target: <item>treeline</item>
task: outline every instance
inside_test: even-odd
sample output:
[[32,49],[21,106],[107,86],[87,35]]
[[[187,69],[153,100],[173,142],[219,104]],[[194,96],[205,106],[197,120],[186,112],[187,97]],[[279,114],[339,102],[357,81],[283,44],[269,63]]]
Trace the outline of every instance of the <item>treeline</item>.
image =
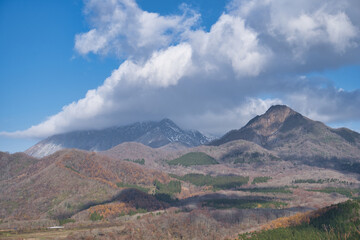
[[337,193],[345,196],[349,198],[354,198],[358,197],[359,193],[359,190],[357,189],[346,188],[336,187],[325,187],[327,188],[319,189],[310,189],[306,191],[310,191],[317,192],[330,193]]
[[[297,179],[292,181],[292,183],[299,184],[304,183],[315,184],[332,183],[348,184],[350,183],[346,181],[341,181],[338,179],[331,178],[327,178],[325,179]],[[349,184],[351,185],[353,184],[351,183]]]

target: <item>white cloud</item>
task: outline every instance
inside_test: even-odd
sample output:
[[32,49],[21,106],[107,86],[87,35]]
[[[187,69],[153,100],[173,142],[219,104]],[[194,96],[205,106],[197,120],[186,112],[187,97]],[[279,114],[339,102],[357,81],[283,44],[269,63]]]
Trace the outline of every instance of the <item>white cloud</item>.
[[[12,133],[1,133],[4,135],[18,137],[33,137],[40,138],[66,131],[78,129],[94,128],[99,122],[96,118],[100,120],[100,126],[115,122],[113,120],[103,121],[102,117],[117,111],[124,111],[128,110],[123,104],[116,101],[118,93],[127,89],[131,91],[132,86],[145,88],[150,87],[156,88],[165,87],[176,84],[181,77],[185,76],[191,65],[191,47],[187,44],[180,44],[180,45],[168,48],[167,50],[155,52],[149,60],[143,64],[137,64],[131,61],[126,61],[106,79],[103,85],[94,90],[89,90],[84,98],[63,107],[62,111],[55,115],[50,117],[45,121],[24,131],[19,131]],[[137,97],[136,95],[131,97]]]
[[107,43],[107,40],[105,36],[100,36],[102,35],[98,34],[96,29],[93,29],[88,32],[83,34],[76,35],[75,42],[75,48],[79,53],[84,55],[90,52],[97,53],[102,49],[104,49]]
[[285,26],[274,26],[275,29],[281,32],[289,43],[295,47],[297,54],[301,54],[304,52],[304,48],[307,49],[314,45],[323,43],[325,44],[329,43],[334,47],[336,51],[342,53],[348,48],[355,45],[354,39],[357,34],[357,29],[352,24],[346,14],[342,12],[332,15],[321,11],[317,11],[311,15],[303,14],[295,18],[289,20]]
[[248,20],[248,24],[264,34],[268,35],[277,41],[284,40],[290,47],[296,59],[301,59],[310,51],[312,47],[327,45],[338,53],[343,53],[348,49],[356,46],[359,39],[359,30],[349,17],[348,14],[353,6],[357,4],[356,1],[350,0],[336,1],[338,0],[320,0],[316,1],[308,0],[297,1],[277,0],[252,0],[248,1],[240,0],[233,0],[230,5],[230,12],[235,15],[239,15]]
[[257,33],[251,29],[245,26],[245,21],[240,17],[223,14],[215,24],[211,28],[210,32],[206,33],[201,30],[191,33],[190,38],[194,49],[197,53],[200,59],[200,63],[205,63],[205,70],[211,66],[210,69],[215,69],[224,64],[229,64],[232,68],[238,77],[247,76],[257,76],[263,69],[268,59],[271,54],[269,50],[259,44],[258,40]]
[[360,120],[360,112],[358,109],[358,105],[360,102],[360,90],[350,92],[330,86],[325,88],[321,88],[309,87],[301,89],[297,92],[289,94],[285,97],[286,101],[295,109],[312,119],[328,123],[344,122],[355,119]]
[[[101,128],[143,120],[152,120],[168,117],[186,127],[197,128],[205,132],[221,133],[232,128],[239,128],[255,115],[263,113],[270,105],[280,103],[287,104],[310,117],[329,122],[347,119],[360,119],[360,112],[357,107],[360,102],[360,91],[349,92],[331,87],[323,87],[324,82],[319,82],[305,77],[309,72],[339,67],[346,63],[359,63],[360,49],[357,43],[360,39],[359,33],[356,23],[360,23],[360,16],[352,11],[353,0],[338,1],[312,0],[293,1],[283,0],[234,0],[208,32],[197,26],[200,15],[185,6],[181,15],[163,16],[141,10],[134,0],[88,0],[85,11],[92,26],[88,32],[75,35],[75,50],[82,55],[91,53],[103,55],[112,53],[127,59],[97,89],[89,90],[85,97],[64,107],[62,111],[39,124],[24,131],[0,134],[17,137],[44,137],[58,133],[82,129]],[[271,96],[265,100],[258,96]]]
[[168,49],[154,52],[150,59],[142,65],[137,64],[131,61],[125,61],[117,70],[112,73],[112,76],[105,81],[104,87],[112,88],[121,81],[125,81],[129,83],[141,86],[145,85],[163,87],[167,87],[171,85],[176,85],[180,78],[186,75],[189,70],[190,72],[191,63],[192,49],[188,44],[184,43],[176,46],[169,47]]
[[85,55],[89,53],[101,54],[105,55],[113,52],[122,57],[128,57],[129,55],[141,57],[151,55],[152,52],[168,46],[175,41],[181,40],[181,36],[198,22],[199,14],[183,6],[183,15],[160,16],[158,13],[151,13],[140,9],[134,0],[90,0],[86,2],[86,14],[90,16],[93,28],[89,31],[85,33],[77,34],[75,38],[75,48],[80,54]]
[[348,17],[343,11],[335,15],[324,15],[325,20],[326,30],[329,40],[335,47],[339,52],[344,52],[347,48],[358,45],[354,40],[358,33],[358,29],[353,25]]
[[265,113],[267,109],[273,105],[282,104],[281,100],[276,98],[272,99],[268,98],[267,99],[255,98],[247,98],[243,103],[230,109],[225,108],[221,111],[213,112],[214,111],[209,111],[196,115],[186,116],[179,119],[182,124],[189,127],[191,126],[205,133],[214,134],[220,136],[227,131],[234,129],[238,129],[244,125],[252,118],[258,115]]

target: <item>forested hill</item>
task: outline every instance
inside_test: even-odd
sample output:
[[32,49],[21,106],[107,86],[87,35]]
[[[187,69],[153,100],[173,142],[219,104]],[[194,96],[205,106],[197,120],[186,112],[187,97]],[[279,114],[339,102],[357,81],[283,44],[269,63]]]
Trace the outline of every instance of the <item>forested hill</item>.
[[[340,239],[355,240],[360,239],[360,200],[351,200],[318,210],[309,214],[297,215],[290,217],[276,220],[268,225],[274,227],[277,229],[266,230],[259,232],[239,235],[239,240],[251,239],[252,240],[269,240],[290,239],[294,240],[315,239]],[[291,225],[288,227],[283,227],[287,225]]]

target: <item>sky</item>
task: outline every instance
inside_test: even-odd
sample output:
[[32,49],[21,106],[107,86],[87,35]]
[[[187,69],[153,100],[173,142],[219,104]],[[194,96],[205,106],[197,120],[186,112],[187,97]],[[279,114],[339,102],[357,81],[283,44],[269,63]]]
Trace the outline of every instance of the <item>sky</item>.
[[168,117],[185,129],[197,129],[206,134],[220,136],[230,130],[240,128],[254,116],[264,113],[273,104],[285,104],[312,119],[322,121],[333,127],[346,127],[360,132],[360,2],[356,0],[293,0],[171,0],[77,0],[59,1],[37,0],[1,0],[0,8],[0,151],[16,152],[25,150],[40,140],[52,135],[77,130],[98,129],[140,121],[157,120]]

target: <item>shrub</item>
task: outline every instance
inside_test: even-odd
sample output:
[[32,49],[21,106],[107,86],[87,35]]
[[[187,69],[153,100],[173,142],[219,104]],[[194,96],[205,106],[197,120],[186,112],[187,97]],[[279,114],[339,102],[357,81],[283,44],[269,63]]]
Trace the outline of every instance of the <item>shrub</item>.
[[252,184],[260,183],[264,183],[273,178],[269,177],[255,177],[252,182]]
[[125,159],[123,160],[135,163],[142,165],[145,165],[145,159],[141,158],[143,159]]
[[72,223],[76,221],[75,220],[70,218],[66,218],[68,219],[59,219],[58,222],[59,220],[59,225],[64,225],[68,223]]
[[93,221],[96,221],[104,219],[103,218],[103,216],[102,216],[95,211],[96,212],[94,212],[90,215],[90,219]]
[[242,188],[238,190],[249,192],[266,193],[281,193],[290,194],[293,192],[286,187],[269,187],[265,188]]

